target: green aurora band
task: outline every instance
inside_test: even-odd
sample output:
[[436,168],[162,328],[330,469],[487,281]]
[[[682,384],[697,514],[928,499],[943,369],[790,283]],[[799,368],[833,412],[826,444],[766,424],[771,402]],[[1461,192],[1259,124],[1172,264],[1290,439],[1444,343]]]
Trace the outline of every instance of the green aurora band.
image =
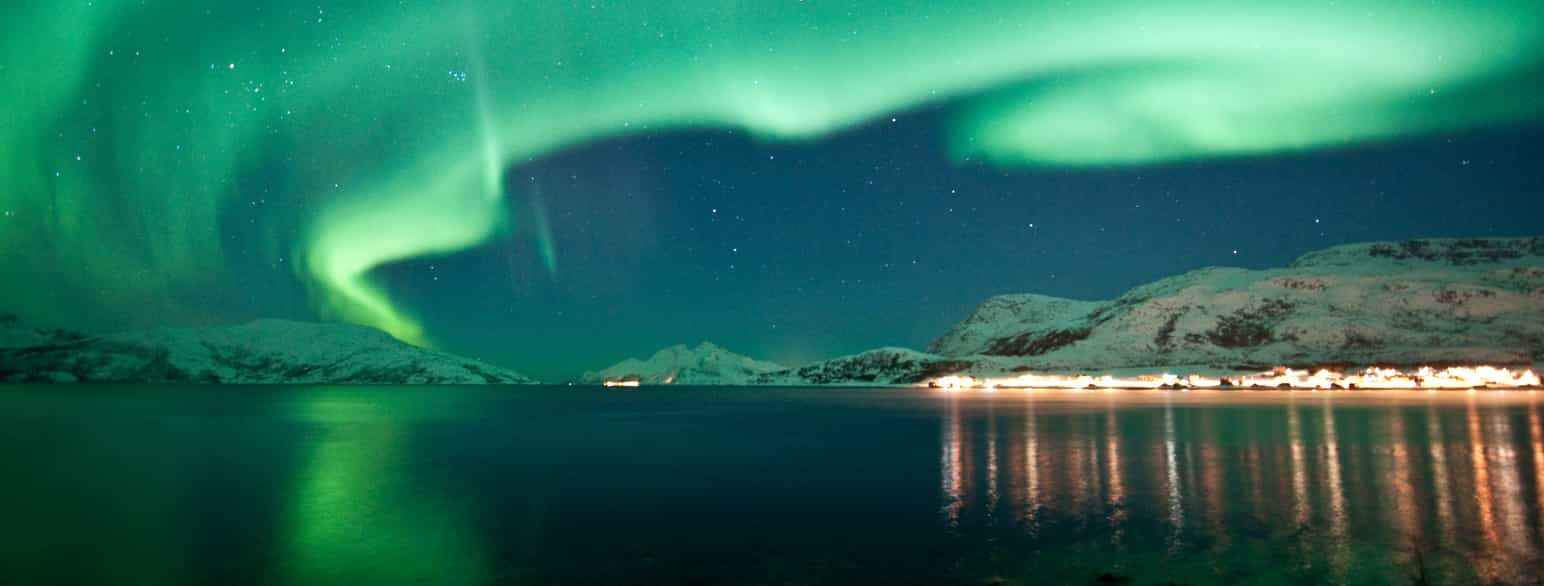
[[[462,250],[509,233],[507,199],[537,196],[503,184],[507,166],[596,138],[679,128],[732,127],[769,140],[807,140],[905,110],[939,104],[951,110],[950,147],[959,159],[1005,165],[1108,166],[1268,154],[1533,120],[1544,110],[1536,90],[1544,85],[1544,2],[1276,1],[1102,2],[721,2],[339,2],[187,3],[107,0],[85,3],[17,0],[0,26],[0,142],[6,153],[0,161],[0,280],[9,283],[0,302],[32,318],[68,325],[128,325],[123,320],[197,321],[218,313],[206,300],[281,285],[238,278],[232,265],[271,267],[275,283],[301,281],[324,316],[377,326],[404,340],[426,344],[426,333],[371,274],[386,263]],[[544,266],[555,272],[558,258],[544,217],[532,222]]]

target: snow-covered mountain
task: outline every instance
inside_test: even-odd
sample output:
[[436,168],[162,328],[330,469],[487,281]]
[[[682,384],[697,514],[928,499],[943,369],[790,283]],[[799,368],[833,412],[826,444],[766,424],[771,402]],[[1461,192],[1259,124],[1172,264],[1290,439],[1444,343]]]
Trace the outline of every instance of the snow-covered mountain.
[[930,345],[929,351],[951,355],[996,354],[995,350],[1012,350],[999,344],[1012,344],[1014,336],[1027,330],[1052,331],[1076,330],[1091,312],[1099,308],[1101,302],[1066,299],[1034,294],[1010,294],[991,297],[981,304],[962,322],[956,325]]
[[1135,288],[1111,301],[1082,301],[1027,294],[996,296],[985,301],[969,316],[931,344],[928,353],[889,348],[833,359],[757,378],[765,384],[855,384],[914,383],[952,372],[991,377],[1027,371],[1047,373],[1103,373],[1165,370],[1212,372],[1258,371],[1277,366],[1313,367],[1386,365],[1399,367],[1483,364],[1536,368],[1544,358],[1544,238],[1421,240],[1344,245],[1306,254],[1286,267],[1266,270],[1216,267],[1199,269]]
[[1544,238],[1427,240],[1343,245],[1304,255],[1287,267],[1274,269],[1205,268],[1137,287],[1116,299],[1099,303],[1077,302],[1038,296],[1008,296],[989,299],[970,317],[934,342],[928,350],[944,356],[984,355],[1014,357],[1033,368],[1067,370],[1193,364],[1235,368],[1379,364],[1401,366],[1455,364],[1530,365],[1544,357]]
[[636,378],[643,384],[725,385],[738,385],[751,384],[756,377],[765,373],[784,370],[784,366],[770,362],[757,360],[731,352],[708,342],[703,342],[694,348],[677,345],[662,349],[643,362],[632,357],[600,371],[585,372],[581,377],[581,382],[592,383]]
[[0,321],[0,382],[76,382],[125,383],[148,382],[230,383],[513,384],[533,383],[531,379],[509,370],[468,359],[404,344],[377,330],[361,326],[264,319],[232,327],[193,329],[161,329],[96,336],[27,327],[12,319]]

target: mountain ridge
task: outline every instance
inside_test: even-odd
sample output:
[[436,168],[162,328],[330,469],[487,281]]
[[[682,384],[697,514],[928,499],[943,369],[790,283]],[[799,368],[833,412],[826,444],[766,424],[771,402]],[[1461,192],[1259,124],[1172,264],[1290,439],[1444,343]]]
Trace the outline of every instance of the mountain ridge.
[[13,318],[0,321],[0,382],[19,382],[295,384],[529,384],[535,381],[516,372],[475,360],[405,344],[378,330],[364,326],[302,322],[267,318],[227,327],[197,328],[164,328],[100,335],[28,327]]
[[749,385],[760,374],[783,370],[787,367],[772,362],[755,359],[729,351],[711,342],[702,341],[695,348],[680,344],[661,348],[644,361],[631,357],[598,371],[587,371],[580,376],[580,382],[592,384],[634,378],[644,384],[722,385]]

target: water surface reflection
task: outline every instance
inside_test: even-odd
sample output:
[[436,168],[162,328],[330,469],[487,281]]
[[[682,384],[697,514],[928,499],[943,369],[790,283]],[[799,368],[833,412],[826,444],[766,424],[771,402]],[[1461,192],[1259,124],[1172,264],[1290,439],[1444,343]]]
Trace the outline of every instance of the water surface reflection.
[[[1168,392],[1093,400],[1091,392],[1032,393],[942,397],[941,426],[948,430],[951,476],[943,493],[961,514],[947,520],[958,536],[991,535],[1001,544],[1011,539],[988,522],[999,506],[988,494],[972,494],[971,454],[1018,450],[1025,456],[1002,461],[1010,469],[991,473],[1023,485],[1006,487],[1020,497],[1010,513],[1019,521],[1021,548],[1033,552],[1074,551],[1091,567],[1107,567],[1117,574],[1243,579],[1275,576],[1343,583],[1405,581],[1528,583],[1542,576],[1540,551],[1544,544],[1544,431],[1534,396],[1397,394],[1358,397],[1341,393],[1270,393],[1233,404]],[[1163,544],[1146,550],[1122,544]],[[1448,429],[1462,430],[1462,436],[1444,436]]]
[[1106,392],[1075,391],[962,395],[908,389],[583,392],[563,389],[328,388],[59,390],[10,386],[0,390],[0,516],[0,583],[113,583],[842,584],[1088,583],[1106,573],[1144,583],[1533,583],[1544,560],[1544,422],[1533,394]]

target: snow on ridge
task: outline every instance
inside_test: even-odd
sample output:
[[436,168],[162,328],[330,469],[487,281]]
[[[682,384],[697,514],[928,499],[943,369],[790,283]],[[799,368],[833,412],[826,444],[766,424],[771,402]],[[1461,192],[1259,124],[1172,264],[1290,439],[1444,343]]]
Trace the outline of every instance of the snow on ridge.
[[1430,264],[1455,269],[1488,265],[1518,263],[1530,263],[1537,265],[1544,256],[1544,237],[1521,238],[1419,239],[1401,241],[1356,243],[1340,245],[1304,254],[1289,264],[1287,268],[1296,269],[1352,266],[1365,268],[1376,265],[1397,264]]
[[378,330],[358,325],[309,323],[275,319],[262,319],[235,326],[191,329],[167,328],[93,336],[78,335],[24,347],[0,348],[0,382],[109,382],[113,383],[156,382],[282,384],[523,384],[535,382],[519,373],[470,359],[407,345]]
[[987,350],[991,342],[1030,328],[1050,329],[1060,327],[1072,327],[1099,306],[1101,302],[1076,300],[1035,294],[1008,294],[991,297],[981,304],[965,319],[929,345],[928,351],[937,354],[957,355],[978,353]]
[[718,385],[748,385],[759,375],[786,369],[782,365],[737,354],[704,340],[695,347],[679,344],[661,349],[646,360],[629,358],[599,371],[588,371],[581,375],[580,382],[595,383],[635,378],[645,384]]
[[[1270,367],[1277,365],[1378,364],[1411,366],[1445,364],[1532,365],[1544,356],[1544,238],[1423,240],[1345,245],[1306,254],[1287,267],[1262,270],[1216,267],[1200,269],[1139,286],[1079,317],[1028,311],[983,324],[965,320],[930,347],[946,357],[984,354],[1012,357],[1033,368],[1067,370],[1203,363],[1228,368]],[[1036,299],[1037,308],[1053,301]]]

